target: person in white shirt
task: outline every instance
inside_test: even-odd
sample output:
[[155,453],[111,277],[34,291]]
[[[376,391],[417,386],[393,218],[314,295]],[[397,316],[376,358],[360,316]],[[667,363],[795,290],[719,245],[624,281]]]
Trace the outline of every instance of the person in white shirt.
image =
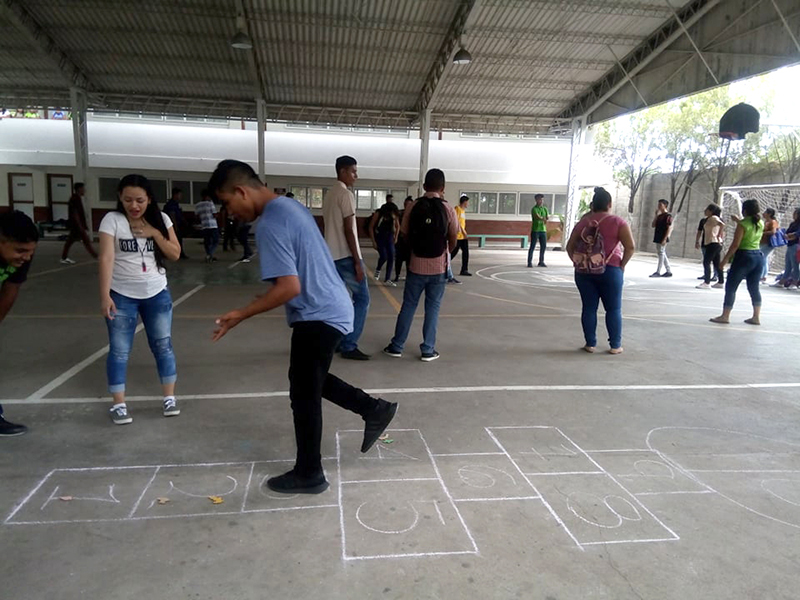
[[118,185],[118,200],[116,209],[106,214],[100,225],[100,257],[99,274],[101,309],[108,328],[110,350],[107,359],[107,373],[109,390],[113,398],[111,417],[114,423],[120,425],[133,422],[125,402],[125,390],[127,363],[132,346],[138,317],[141,316],[151,350],[155,358],[163,392],[163,416],[174,416],[180,413],[174,394],[176,378],[176,363],[171,341],[172,303],[163,262],[165,258],[174,261],[180,258],[181,248],[169,217],[157,208],[150,182],[144,176],[132,174],[122,178]]
[[370,302],[370,298],[364,263],[359,245],[357,229],[355,197],[348,188],[352,187],[357,179],[357,161],[352,157],[344,155],[336,159],[337,181],[323,198],[323,214],[325,238],[338,272],[352,297],[355,315],[353,331],[344,337],[338,348],[341,358],[356,360],[369,360],[370,356],[358,349],[358,342],[365,324]]
[[210,197],[206,189],[202,191],[202,201],[195,204],[195,213],[200,222],[201,227],[203,232],[204,246],[206,254],[206,262],[208,263],[217,261],[214,254],[219,242],[219,230],[216,215],[218,211]]

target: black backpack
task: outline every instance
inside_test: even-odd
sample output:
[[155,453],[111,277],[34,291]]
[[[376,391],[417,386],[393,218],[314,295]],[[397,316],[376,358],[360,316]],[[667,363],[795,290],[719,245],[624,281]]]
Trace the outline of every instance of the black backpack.
[[437,258],[443,255],[447,247],[448,220],[443,201],[439,198],[422,196],[416,200],[409,218],[409,238],[412,251],[418,258]]
[[378,210],[378,218],[375,229],[375,233],[386,234],[394,233],[394,221],[395,209],[393,205],[386,204]]

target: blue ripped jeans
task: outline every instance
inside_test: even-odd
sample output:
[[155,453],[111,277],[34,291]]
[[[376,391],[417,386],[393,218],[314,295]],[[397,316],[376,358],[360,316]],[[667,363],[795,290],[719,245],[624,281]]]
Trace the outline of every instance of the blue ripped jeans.
[[127,365],[139,316],[141,316],[151,350],[155,358],[161,384],[175,383],[176,379],[176,361],[171,342],[172,300],[169,290],[165,289],[158,294],[148,299],[136,299],[125,296],[112,290],[110,294],[117,310],[113,320],[106,319],[109,336],[109,344],[110,348],[106,363],[109,392],[114,393],[125,391]]

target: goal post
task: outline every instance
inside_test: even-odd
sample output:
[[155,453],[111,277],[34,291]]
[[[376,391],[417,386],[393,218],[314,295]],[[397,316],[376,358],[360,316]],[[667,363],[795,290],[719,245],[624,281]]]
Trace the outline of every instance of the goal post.
[[[744,201],[750,199],[757,200],[762,212],[768,208],[773,208],[781,228],[785,228],[793,221],[793,213],[796,208],[800,208],[800,183],[793,184],[780,184],[729,186],[720,188],[720,201],[724,219],[731,215],[741,217],[741,206]],[[784,267],[786,247],[779,247],[770,256],[770,270],[782,272]],[[726,248],[732,243],[735,227],[726,227],[725,242]]]

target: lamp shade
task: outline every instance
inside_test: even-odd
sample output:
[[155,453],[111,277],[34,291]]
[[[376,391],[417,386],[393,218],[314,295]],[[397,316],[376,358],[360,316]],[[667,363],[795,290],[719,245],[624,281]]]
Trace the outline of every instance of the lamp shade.
[[453,58],[453,64],[467,64],[471,63],[472,59],[471,54],[467,50],[462,47],[458,51]]
[[247,34],[242,31],[238,31],[235,36],[231,39],[230,44],[233,48],[243,50],[247,50],[252,49],[253,45],[251,38]]

